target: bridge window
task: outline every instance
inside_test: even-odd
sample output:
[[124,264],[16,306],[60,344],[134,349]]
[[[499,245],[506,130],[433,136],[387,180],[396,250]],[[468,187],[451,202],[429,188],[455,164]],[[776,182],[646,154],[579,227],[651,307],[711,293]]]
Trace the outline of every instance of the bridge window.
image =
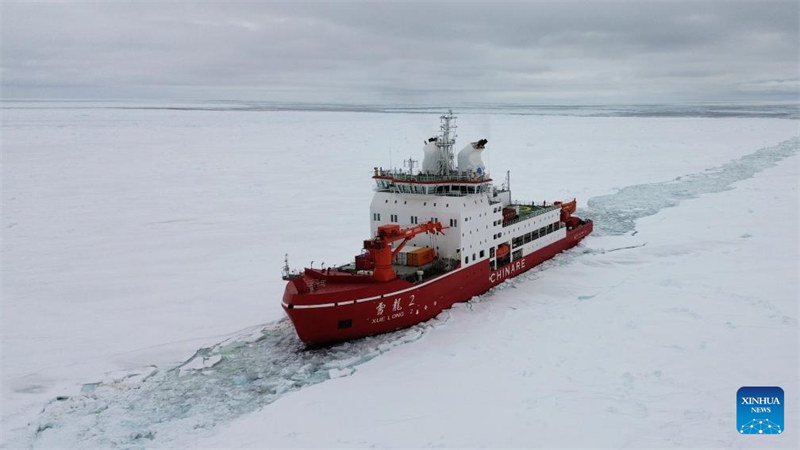
[[373,220],[376,221],[380,221],[380,213],[373,213]]
[[410,221],[411,224],[418,224],[418,217],[416,216],[411,216]]

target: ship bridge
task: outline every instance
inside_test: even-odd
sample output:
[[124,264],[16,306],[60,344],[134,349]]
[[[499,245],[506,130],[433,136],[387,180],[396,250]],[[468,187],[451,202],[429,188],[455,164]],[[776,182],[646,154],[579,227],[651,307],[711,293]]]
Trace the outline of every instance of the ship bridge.
[[455,117],[450,110],[446,115],[441,116],[440,134],[425,141],[423,149],[424,157],[420,170],[415,173],[414,168],[417,161],[410,158],[404,162],[409,171],[387,170],[375,166],[373,178],[376,182],[378,192],[447,196],[460,196],[493,192],[491,181],[481,157],[488,139],[483,139],[467,144],[456,156],[453,151],[456,135]]
[[419,173],[415,174],[409,173],[400,173],[379,168],[375,168],[373,178],[376,182],[378,192],[387,192],[411,194],[451,196],[462,196],[470,194],[487,193],[492,189],[492,179],[485,173],[473,173],[469,174],[456,172],[446,175]]
[[427,222],[441,223],[445,228],[441,235],[421,235],[408,240],[408,247],[429,247],[442,258],[460,261],[464,265],[473,264],[489,258],[489,249],[502,234],[503,210],[511,202],[508,184],[499,188],[494,186],[481,157],[488,139],[481,139],[468,144],[456,154],[453,150],[456,136],[455,116],[450,112],[441,117],[440,133],[423,142],[424,159],[416,171],[416,161],[410,158],[405,161],[404,168],[387,170],[381,167],[374,167],[373,178],[377,186],[370,208],[372,236],[376,235],[380,227],[389,224],[397,224],[404,227],[417,225]]

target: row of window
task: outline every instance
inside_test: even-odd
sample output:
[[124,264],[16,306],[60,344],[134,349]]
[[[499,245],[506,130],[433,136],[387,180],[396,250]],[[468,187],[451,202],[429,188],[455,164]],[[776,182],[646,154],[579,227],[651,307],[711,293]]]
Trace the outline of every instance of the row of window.
[[[479,255],[480,258],[483,258],[485,255],[485,250],[480,250]],[[470,257],[469,256],[465,256],[464,261],[465,264],[469,263],[470,259]],[[472,257],[473,262],[477,260],[475,252],[474,254],[473,252]],[[491,249],[491,250],[493,254],[494,248]]]
[[[398,204],[398,200],[394,200],[394,204]],[[385,203],[388,204],[389,200],[387,199],[385,199]],[[424,201],[423,206],[427,206],[427,202],[425,202]],[[436,207],[437,205],[436,201],[435,203],[434,201],[433,206]],[[407,204],[407,201],[403,201],[403,204]],[[446,207],[449,207],[449,203],[448,204],[447,202]],[[466,206],[465,203],[464,206]]]
[[[389,199],[385,199],[385,204],[389,204]],[[427,206],[428,201],[424,202],[423,201],[423,206]],[[432,203],[432,204],[435,208],[437,205],[436,201]],[[449,209],[449,203],[446,203],[445,207]],[[495,208],[494,212],[498,212],[500,209]],[[398,204],[398,200],[394,200],[394,204]],[[406,199],[403,202],[404,205],[408,203]],[[477,204],[479,200],[474,200],[474,203]],[[462,203],[463,207],[466,207],[466,203]],[[483,203],[483,199],[480,199],[480,203]],[[483,214],[478,214],[481,215]]]
[[[395,223],[399,223],[398,215],[394,214],[390,214],[390,222]],[[373,213],[372,216],[373,221],[381,221],[381,213]],[[410,224],[418,224],[418,216],[410,216]],[[458,227],[458,219],[450,219],[450,227]],[[431,222],[439,222],[439,219],[436,217],[431,217]]]
[[560,227],[560,222],[555,222],[539,229],[525,234],[512,239],[512,248],[515,248],[521,246],[541,237],[558,230]]
[[393,187],[396,192],[421,194],[456,195],[463,195],[484,192],[488,192],[488,185],[468,186],[418,185],[414,184],[410,185],[406,184],[392,184],[391,182],[383,180],[377,180],[377,187],[382,190],[391,190]]

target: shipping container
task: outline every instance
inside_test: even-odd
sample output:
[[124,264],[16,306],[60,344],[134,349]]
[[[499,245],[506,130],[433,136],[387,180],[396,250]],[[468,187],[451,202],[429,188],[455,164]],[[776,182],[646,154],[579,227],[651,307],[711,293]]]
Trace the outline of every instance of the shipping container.
[[425,247],[416,250],[412,252],[408,253],[407,261],[407,265],[416,267],[424,265],[432,262],[435,256],[435,251],[431,248]]
[[394,256],[393,260],[393,264],[402,265],[408,265],[408,254],[409,254],[421,248],[417,246],[406,245]]
[[360,254],[355,256],[355,262],[356,270],[373,270],[374,266],[373,262],[369,258],[369,254],[363,253],[365,254]]

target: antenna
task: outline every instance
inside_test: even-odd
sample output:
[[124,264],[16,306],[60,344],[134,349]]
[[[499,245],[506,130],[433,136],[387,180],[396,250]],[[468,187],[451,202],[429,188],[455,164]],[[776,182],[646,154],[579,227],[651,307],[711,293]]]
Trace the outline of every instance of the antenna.
[[288,277],[290,274],[290,270],[288,262],[288,253],[286,253],[285,256],[284,261],[284,265],[282,269],[282,274],[284,278]]
[[409,171],[409,175],[413,175],[413,170],[414,166],[418,163],[418,160],[414,160],[410,157],[408,160],[404,160],[404,167],[408,167]]
[[440,128],[442,133],[441,138],[435,142],[440,151],[440,156],[439,160],[440,168],[440,175],[446,175],[453,171],[453,147],[457,134],[454,132],[457,127],[455,123],[456,116],[454,116],[450,108],[447,114],[440,116],[441,122]]

